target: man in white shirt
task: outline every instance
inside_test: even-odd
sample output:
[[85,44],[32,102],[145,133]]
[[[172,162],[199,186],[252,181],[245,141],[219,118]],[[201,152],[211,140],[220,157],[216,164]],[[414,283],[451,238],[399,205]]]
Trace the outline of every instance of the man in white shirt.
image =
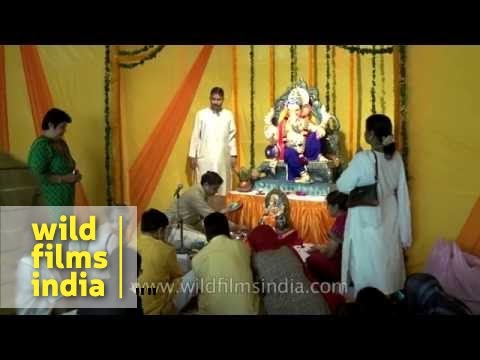
[[218,173],[224,181],[218,192],[219,195],[225,196],[231,185],[231,173],[230,168],[235,166],[237,156],[236,139],[236,128],[232,112],[222,107],[224,99],[224,92],[222,88],[218,87],[213,87],[210,93],[210,107],[205,108],[197,112],[190,143],[189,156],[190,165],[192,169],[196,174],[196,181],[199,185],[201,176],[208,171],[212,171]]

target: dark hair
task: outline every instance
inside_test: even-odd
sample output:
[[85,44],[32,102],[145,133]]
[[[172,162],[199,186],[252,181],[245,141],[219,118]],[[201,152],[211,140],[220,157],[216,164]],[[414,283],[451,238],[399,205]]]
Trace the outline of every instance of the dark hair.
[[[368,117],[366,121],[366,131],[373,131],[375,137],[382,143],[383,139],[393,133],[392,128],[392,123],[389,117],[383,114],[373,114]],[[383,147],[384,154],[386,159],[391,159],[396,149],[395,143],[394,142],[390,144]]]
[[216,236],[221,235],[225,235],[229,237],[230,235],[230,230],[228,221],[227,217],[223,214],[218,212],[213,212],[205,217],[204,222],[205,232],[207,241],[209,241]]
[[48,110],[44,117],[42,121],[42,130],[48,130],[49,128],[49,124],[50,122],[53,126],[55,128],[62,123],[71,123],[72,121],[71,117],[65,112],[64,111],[57,108],[50,108],[52,109]]
[[355,303],[341,303],[343,304],[339,304],[335,311],[335,315],[339,317],[343,317],[347,318],[349,317],[360,316],[361,314],[359,305]]
[[202,175],[201,180],[201,185],[207,184],[210,185],[222,185],[223,181],[222,177],[217,173],[212,171],[208,171]]
[[168,227],[169,223],[168,217],[162,212],[156,209],[149,209],[142,214],[141,223],[141,232],[153,232],[159,230],[157,229]]
[[139,252],[137,250],[137,277],[140,276],[142,268],[142,258]]
[[224,90],[220,87],[213,87],[210,92],[210,96],[214,96],[212,95],[217,94],[220,95],[223,99],[224,95]]
[[369,315],[386,315],[393,314],[393,304],[387,296],[382,292],[378,289],[373,287],[365,287],[360,290],[357,295],[355,303],[359,305],[359,309],[362,314]]
[[326,200],[329,205],[338,205],[339,208],[344,211],[347,211],[348,209],[347,205],[348,195],[344,193],[334,190],[327,195]]

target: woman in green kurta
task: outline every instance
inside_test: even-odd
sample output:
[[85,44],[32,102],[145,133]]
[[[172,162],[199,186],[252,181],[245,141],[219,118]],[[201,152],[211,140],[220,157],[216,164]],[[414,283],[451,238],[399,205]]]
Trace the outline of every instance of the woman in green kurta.
[[28,165],[39,180],[42,194],[48,206],[74,206],[75,198],[75,183],[81,180],[81,174],[75,168],[76,164],[70,153],[68,146],[63,138],[67,125],[72,121],[70,116],[62,110],[52,108],[45,115],[42,122],[42,127],[43,133],[33,143],[30,149],[28,160]]

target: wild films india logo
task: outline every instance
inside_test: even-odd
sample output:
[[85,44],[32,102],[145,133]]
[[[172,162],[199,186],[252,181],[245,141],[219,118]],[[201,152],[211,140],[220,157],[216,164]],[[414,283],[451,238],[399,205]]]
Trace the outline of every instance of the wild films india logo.
[[[131,240],[136,238],[136,208],[128,206],[111,207],[0,207],[0,241],[2,257],[1,280],[1,308],[8,308],[29,306],[42,307],[46,302],[61,298],[71,300],[74,307],[136,307],[136,299],[131,299],[131,292],[129,284],[136,281],[137,270],[136,266],[137,258],[130,255],[132,249],[136,253],[135,242]],[[8,256],[9,262],[3,261]]]

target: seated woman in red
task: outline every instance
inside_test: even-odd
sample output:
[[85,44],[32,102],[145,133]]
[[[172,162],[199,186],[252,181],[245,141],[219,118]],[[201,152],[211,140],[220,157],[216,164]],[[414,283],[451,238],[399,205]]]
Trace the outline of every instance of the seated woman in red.
[[341,248],[347,215],[347,208],[346,204],[348,199],[347,195],[338,191],[334,191],[329,193],[326,199],[329,212],[331,216],[337,218],[329,233],[329,242],[325,245],[315,245],[310,250],[311,254],[307,260],[307,266],[309,271],[318,282],[339,282],[341,278]]

